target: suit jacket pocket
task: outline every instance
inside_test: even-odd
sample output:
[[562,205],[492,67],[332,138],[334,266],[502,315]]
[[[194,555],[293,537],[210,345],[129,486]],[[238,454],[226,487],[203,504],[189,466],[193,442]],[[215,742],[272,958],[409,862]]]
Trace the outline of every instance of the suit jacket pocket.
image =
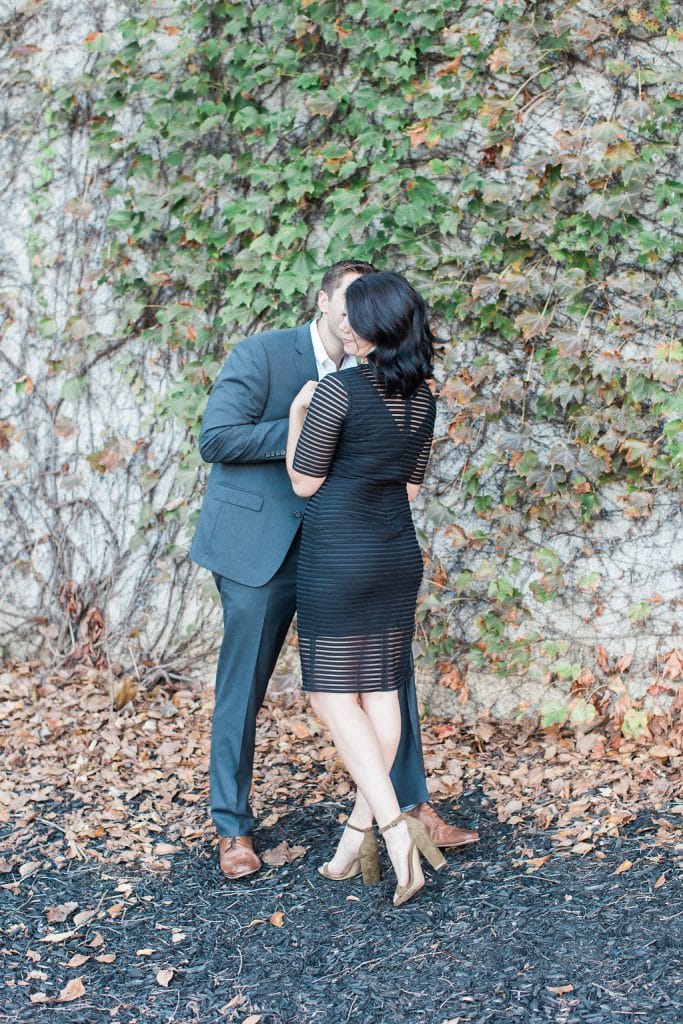
[[229,485],[217,482],[212,490],[212,496],[218,500],[241,507],[257,511],[261,509],[264,499],[263,495],[233,487]]

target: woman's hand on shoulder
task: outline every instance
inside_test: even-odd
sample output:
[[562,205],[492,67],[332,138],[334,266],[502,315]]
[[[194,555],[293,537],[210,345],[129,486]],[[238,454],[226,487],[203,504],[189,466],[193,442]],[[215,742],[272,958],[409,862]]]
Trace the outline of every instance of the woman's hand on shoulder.
[[299,413],[305,415],[307,411],[318,384],[317,381],[310,380],[306,382],[294,398],[290,408],[290,412],[295,413]]

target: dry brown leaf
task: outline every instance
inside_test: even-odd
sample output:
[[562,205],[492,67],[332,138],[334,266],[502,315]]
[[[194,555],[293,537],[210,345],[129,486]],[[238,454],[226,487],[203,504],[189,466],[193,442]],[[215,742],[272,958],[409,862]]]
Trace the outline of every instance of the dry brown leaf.
[[76,968],[81,966],[87,962],[91,956],[78,953],[74,955],[67,963],[67,967]]
[[85,910],[87,911],[82,911],[74,915],[73,922],[76,927],[80,927],[92,920],[96,916],[97,912],[96,910]]
[[128,676],[119,682],[114,691],[113,701],[115,710],[119,711],[127,704],[135,699],[137,695],[137,688],[135,676]]
[[154,856],[162,856],[182,851],[182,847],[181,846],[165,843],[159,843],[154,846],[153,852]]
[[31,1003],[46,1003],[50,1002],[50,998],[44,993],[35,993],[29,995],[29,999]]
[[633,862],[627,859],[626,858],[615,870],[614,874],[620,874],[624,873],[629,870],[633,866]]
[[25,878],[34,873],[41,867],[41,861],[29,861],[20,866],[19,870],[19,874],[22,879]]
[[176,972],[176,968],[170,968],[166,969],[163,969],[157,972],[156,977],[157,983],[163,987],[167,987],[174,976]]
[[252,1014],[245,1018],[242,1024],[258,1024],[262,1019],[262,1014]]
[[546,855],[527,859],[525,863],[528,864],[527,873],[532,873],[537,870],[551,858],[551,853]]
[[242,1005],[246,1002],[246,997],[240,993],[233,997],[228,1004],[227,1003],[225,1009],[233,1009],[238,1007]]
[[109,917],[113,919],[117,919],[122,913],[124,909],[124,903],[117,903],[107,908],[107,913]]
[[67,903],[55,905],[46,909],[46,918],[48,924],[53,924],[62,923],[67,920],[70,915],[77,909],[78,904],[73,902],[67,902]]
[[674,747],[665,745],[656,745],[648,748],[648,752],[649,756],[659,760],[665,760],[671,757],[679,756],[682,753]]
[[654,889],[658,889],[664,886],[666,882],[666,876],[663,872],[657,879],[654,884]]
[[40,939],[40,942],[56,944],[64,942],[78,934],[76,930],[67,931],[50,934]]
[[283,926],[284,922],[284,913],[281,911],[276,911],[270,916],[269,921],[273,926],[279,928]]
[[85,993],[85,989],[81,977],[70,980],[61,991],[57,1000],[59,1002],[70,1002],[82,997]]
[[560,995],[561,994],[566,994],[570,992],[574,991],[574,987],[571,983],[559,986],[546,986],[547,991]]
[[145,956],[143,957],[151,956],[156,950],[153,948],[144,948],[136,950],[136,956]]
[[271,866],[282,866],[292,862],[306,854],[308,848],[301,846],[296,846],[290,847],[286,840],[284,840],[276,846],[265,851],[262,855],[263,862]]
[[87,945],[91,948],[97,948],[101,947],[104,943],[104,938],[102,934],[98,931],[93,938]]
[[94,959],[99,963],[103,963],[107,964],[112,963],[116,960],[116,953],[106,953],[95,956]]

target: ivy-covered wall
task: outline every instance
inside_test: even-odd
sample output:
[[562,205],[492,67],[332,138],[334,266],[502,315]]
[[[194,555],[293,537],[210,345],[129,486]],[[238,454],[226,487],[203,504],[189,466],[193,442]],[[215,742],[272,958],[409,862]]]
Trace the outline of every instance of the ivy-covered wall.
[[636,3],[412,0],[207,2],[72,3],[30,0],[5,17],[0,209],[3,217],[0,455],[5,476],[2,533],[2,643],[6,654],[41,649],[45,658],[187,670],[212,671],[207,659],[218,630],[207,587],[188,562],[186,548],[204,479],[195,436],[208,388],[232,342],[264,326],[289,325],[310,318],[322,268],[349,255],[404,272],[428,298],[441,341],[437,372],[440,418],[429,480],[418,518],[428,560],[418,631],[427,699],[434,708],[491,706],[501,714],[529,704],[542,707],[545,720],[589,721],[619,698],[623,728],[636,735],[674,695],[682,665],[680,627],[681,340],[680,335],[681,153],[678,147],[680,42],[669,0]]

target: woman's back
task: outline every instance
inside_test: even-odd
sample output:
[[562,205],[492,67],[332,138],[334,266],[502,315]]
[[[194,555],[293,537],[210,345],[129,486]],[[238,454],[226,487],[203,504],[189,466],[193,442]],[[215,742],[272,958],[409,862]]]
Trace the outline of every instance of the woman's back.
[[418,483],[422,481],[429,456],[435,416],[435,402],[427,384],[423,382],[411,398],[387,397],[386,390],[369,365],[363,364],[326,376],[318,386],[297,449],[296,469],[316,477],[328,475],[326,488],[338,480],[362,480],[368,483]]

